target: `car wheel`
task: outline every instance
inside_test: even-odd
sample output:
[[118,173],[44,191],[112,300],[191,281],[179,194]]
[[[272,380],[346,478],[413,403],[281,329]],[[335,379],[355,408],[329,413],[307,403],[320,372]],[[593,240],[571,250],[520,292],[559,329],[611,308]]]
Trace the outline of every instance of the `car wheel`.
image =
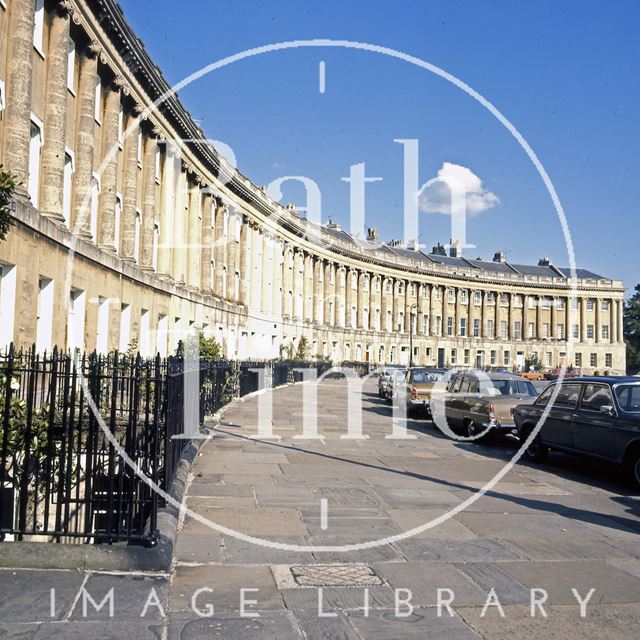
[[631,484],[636,489],[640,489],[640,450],[636,449],[628,454],[625,459],[625,469],[627,478]]
[[[535,462],[540,462],[544,460],[547,456],[549,452],[549,448],[545,445],[541,443],[540,436],[538,433],[530,444],[525,451],[525,454],[528,459]],[[525,439],[528,438],[531,432],[527,432]]]
[[476,437],[475,442],[485,442],[488,438],[488,433],[481,437],[482,438],[477,438],[478,434],[482,433],[484,429],[483,427],[472,420],[466,420],[464,426],[464,435],[467,437]]

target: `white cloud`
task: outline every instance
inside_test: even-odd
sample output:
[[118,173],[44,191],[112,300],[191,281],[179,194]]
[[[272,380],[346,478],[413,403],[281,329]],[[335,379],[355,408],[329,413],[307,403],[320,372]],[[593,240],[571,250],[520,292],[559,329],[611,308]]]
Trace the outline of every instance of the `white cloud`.
[[436,177],[429,181],[430,185],[422,191],[419,202],[420,208],[425,213],[439,213],[449,215],[452,209],[451,200],[452,189],[466,194],[466,210],[469,215],[479,214],[499,204],[500,200],[496,194],[484,188],[482,180],[468,168],[460,165],[444,162]]

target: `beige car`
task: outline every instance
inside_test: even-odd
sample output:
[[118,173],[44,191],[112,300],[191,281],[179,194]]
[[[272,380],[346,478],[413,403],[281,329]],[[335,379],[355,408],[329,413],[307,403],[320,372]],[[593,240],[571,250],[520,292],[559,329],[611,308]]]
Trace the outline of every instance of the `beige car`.
[[516,428],[511,411],[516,405],[529,404],[534,402],[538,394],[533,384],[519,376],[507,373],[485,373],[473,371],[457,373],[453,376],[445,393],[439,400],[444,406],[444,415],[451,430],[465,436],[470,436],[500,432],[507,433],[515,433]]
[[403,384],[398,384],[396,389],[395,398],[396,404],[403,402],[406,404],[407,416],[416,416],[421,414],[428,417],[431,414],[430,403],[434,387],[438,381],[440,381],[445,374],[447,370],[434,368],[414,368],[408,370]]

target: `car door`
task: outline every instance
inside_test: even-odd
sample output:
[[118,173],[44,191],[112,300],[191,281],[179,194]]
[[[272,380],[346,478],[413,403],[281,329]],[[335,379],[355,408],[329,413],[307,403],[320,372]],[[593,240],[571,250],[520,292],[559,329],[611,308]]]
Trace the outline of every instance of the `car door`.
[[447,422],[450,427],[457,424],[457,415],[459,410],[458,405],[458,397],[465,377],[461,375],[456,375],[452,381],[446,394],[445,395],[445,415]]
[[577,411],[581,388],[581,384],[577,383],[562,383],[555,401],[553,401],[552,395],[547,406],[550,407],[548,416],[542,427],[542,439],[547,445],[567,448],[571,448],[573,443],[572,438],[572,424]]
[[[616,413],[615,406],[610,387],[606,384],[592,383],[586,383],[584,389],[580,403],[573,421],[572,432],[573,449],[580,452],[611,458],[615,458],[616,446],[616,432],[619,419]],[[611,407],[611,412],[602,412],[602,407]]]

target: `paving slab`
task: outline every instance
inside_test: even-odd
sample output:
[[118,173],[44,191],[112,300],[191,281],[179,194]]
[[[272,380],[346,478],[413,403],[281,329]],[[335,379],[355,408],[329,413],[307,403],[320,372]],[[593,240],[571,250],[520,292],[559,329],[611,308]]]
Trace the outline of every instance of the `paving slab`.
[[438,589],[449,589],[455,593],[455,603],[481,605],[485,601],[486,594],[468,576],[461,572],[452,563],[432,562],[382,562],[374,564],[376,570],[393,589],[409,590],[411,594],[411,602],[416,606],[427,607],[436,605],[438,601]]
[[640,578],[632,575],[606,562],[585,560],[578,562],[538,562],[500,563],[500,569],[527,587],[545,589],[549,596],[550,601],[554,604],[576,604],[576,597],[571,590],[576,589],[581,596],[585,598],[591,589],[595,589],[591,599],[594,604],[611,603],[635,603],[640,601]]
[[3,623],[44,621],[51,621],[51,589],[55,589],[55,615],[52,620],[62,620],[69,612],[74,599],[85,579],[85,575],[79,571],[31,570],[22,570],[0,569],[0,619]]
[[[480,636],[470,629],[468,625],[458,616],[450,617],[438,617],[435,609],[423,609],[414,609],[411,615],[404,617],[400,617],[395,609],[387,611],[372,611],[369,617],[360,616],[356,614],[349,614],[350,622],[362,638],[369,640],[397,640],[401,638],[405,640],[426,640],[446,638],[448,640],[480,640]],[[402,615],[404,610],[400,607],[399,611]]]
[[[123,574],[119,575],[105,574],[91,574],[85,584],[83,596],[77,602],[70,619],[76,621],[84,620],[91,622],[115,618],[119,620],[139,620],[148,601],[165,603],[167,598],[168,588],[168,576],[158,576]],[[149,617],[157,616],[159,612],[158,607],[150,606],[146,612]],[[107,604],[100,606],[102,601],[112,592],[113,610]],[[88,596],[99,606],[92,603]]]
[[495,640],[514,640],[514,638],[530,640],[549,640],[549,638],[560,638],[564,640],[629,640],[637,635],[636,631],[640,626],[640,605],[620,605],[592,606],[587,608],[587,616],[581,619],[579,606],[546,606],[547,617],[537,616],[531,617],[530,607],[518,606],[503,606],[504,618],[494,607],[488,610],[483,618],[481,608],[458,608],[457,612],[471,628],[484,638]]
[[[284,609],[284,602],[281,594],[278,590],[269,566],[265,565],[216,565],[186,566],[178,565],[175,569],[169,601],[169,612],[194,612],[194,606],[203,611],[208,609],[206,605],[212,605],[214,612],[240,613],[242,593],[242,589],[258,589],[258,591],[245,594],[245,600],[258,600],[258,605],[252,608],[263,610]],[[200,588],[205,590],[199,593]]]
[[303,640],[303,636],[295,616],[289,612],[277,612],[260,610],[255,612],[259,614],[259,618],[244,618],[227,613],[217,614],[211,618],[200,617],[193,613],[189,614],[170,614],[168,624],[167,640]]

